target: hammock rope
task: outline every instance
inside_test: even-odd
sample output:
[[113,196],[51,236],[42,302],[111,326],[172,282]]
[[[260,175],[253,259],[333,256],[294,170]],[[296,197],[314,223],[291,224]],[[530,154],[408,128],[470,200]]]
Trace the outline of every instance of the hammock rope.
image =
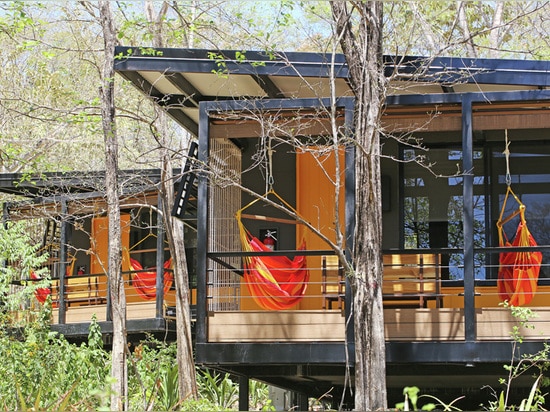
[[[288,309],[299,303],[305,293],[309,279],[306,256],[300,255],[290,259],[285,256],[244,256],[244,279],[250,293],[255,302],[261,307],[268,310],[277,310]],[[251,235],[242,222],[242,212],[261,199],[257,198],[236,212],[236,219],[238,223],[240,238],[244,252],[267,252],[272,251],[257,238]],[[278,198],[284,205],[295,213],[297,212],[271,188],[264,196],[272,195]],[[298,250],[305,250],[306,246],[304,239]]]
[[[537,285],[543,254],[539,251],[512,251],[510,252],[500,252],[499,257],[499,268],[497,284],[500,299],[507,302],[513,306],[520,306],[528,304],[532,299],[537,289]],[[511,189],[511,177],[509,169],[509,144],[506,130],[506,144],[504,153],[506,157],[506,180],[507,188],[497,225],[500,247],[536,247],[537,243],[528,229],[525,217],[525,206]],[[520,219],[513,241],[509,241],[503,228],[504,224],[519,215]],[[519,207],[508,216],[504,217],[507,200],[511,194]]]

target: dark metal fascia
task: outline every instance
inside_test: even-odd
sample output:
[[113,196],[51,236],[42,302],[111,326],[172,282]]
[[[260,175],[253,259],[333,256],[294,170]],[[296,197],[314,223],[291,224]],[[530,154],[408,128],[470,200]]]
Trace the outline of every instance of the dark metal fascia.
[[546,87],[550,85],[550,62],[546,61],[501,59],[483,59],[452,57],[441,57],[433,58],[418,56],[384,56],[385,70],[386,76],[394,76],[413,81],[433,81],[449,83],[457,82],[511,85],[518,85]]
[[[346,361],[345,347],[343,342],[337,343],[318,342],[310,343],[289,343],[283,342],[261,343],[244,343],[196,343],[196,360],[198,364],[211,365],[254,364],[262,365],[323,364],[337,364],[344,365]],[[544,343],[540,341],[525,341],[514,350],[513,341],[483,341],[471,342],[461,341],[449,342],[386,342],[386,363],[391,364],[409,363],[414,364],[467,363],[499,363],[506,364],[521,354],[535,354],[544,348]],[[354,344],[350,344],[348,349],[349,353],[349,364],[354,365]]]
[[286,343],[282,342],[264,343],[196,343],[196,363],[208,365],[242,363],[274,365],[311,363],[322,364],[345,364],[346,360],[345,346],[343,342],[337,343],[318,342],[306,343]]
[[[128,334],[152,332],[158,332],[175,331],[175,323],[162,318],[152,318],[150,319],[139,319],[127,320],[126,325],[126,330]],[[51,325],[51,330],[62,334],[68,338],[75,337],[85,337],[89,335],[90,322],[86,322],[84,323],[62,324],[57,324]],[[99,321],[98,323],[101,329],[102,335],[108,335],[113,333],[113,324],[109,321]]]
[[[162,55],[140,55],[137,49],[120,46],[115,49],[115,56],[122,53],[125,57],[115,59],[114,70],[120,73],[131,71],[156,71],[164,73],[180,72],[185,73],[215,73],[259,75],[296,76],[311,77],[328,77],[331,72],[331,55],[312,53],[287,53],[279,52],[271,56],[263,52],[227,50],[223,51],[191,49],[156,49],[162,51]],[[347,66],[342,55],[338,55],[335,59],[335,68],[334,72],[336,77],[344,78],[348,76]],[[244,58],[236,58],[237,53],[244,53]],[[132,54],[127,55],[127,49],[132,49]]]
[[[331,98],[308,98],[292,99],[285,98],[281,99],[265,99],[243,100],[236,100],[218,101],[204,102],[207,112],[244,111],[262,111],[282,109],[299,109],[318,108],[323,107],[329,110],[332,104]],[[333,106],[345,108],[353,107],[353,103],[354,99],[350,97],[341,97],[337,99]]]
[[[120,56],[115,61],[115,70],[120,72],[125,71],[144,70],[166,72],[189,72],[206,73],[222,71],[229,73],[265,75],[329,77],[333,55],[320,53],[278,52],[270,54],[258,51],[187,49],[154,49],[160,53],[141,53],[139,48],[132,48],[125,46],[118,46],[115,50],[115,56]],[[530,85],[544,87],[549,86],[550,62],[546,61],[502,59],[482,59],[451,57],[441,57],[433,58],[418,56],[384,56],[385,72],[387,76],[401,74],[411,80],[434,79],[434,75],[441,82],[461,81],[500,84]],[[341,53],[334,56],[336,77],[345,78],[349,75],[345,58]]]
[[491,363],[495,362],[503,364],[508,364],[513,359],[517,359],[519,353],[524,354],[535,354],[544,348],[544,343],[541,341],[525,341],[516,348],[516,353],[514,353],[514,345],[512,341],[486,341],[468,342],[464,341],[456,342],[386,342],[386,363],[393,363]]

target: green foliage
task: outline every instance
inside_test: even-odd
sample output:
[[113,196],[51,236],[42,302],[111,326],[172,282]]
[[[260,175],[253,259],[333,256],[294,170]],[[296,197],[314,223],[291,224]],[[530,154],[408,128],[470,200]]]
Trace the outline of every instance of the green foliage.
[[143,342],[135,347],[129,359],[129,383],[128,381],[129,398],[131,409],[146,410],[152,406],[156,406],[165,410],[171,410],[179,401],[177,378],[177,363],[175,362],[177,351],[175,344],[170,345],[150,337]]
[[226,410],[233,409],[238,402],[238,385],[232,381],[229,374],[220,374],[220,373],[208,370],[200,370],[197,375],[198,379],[198,385],[201,396],[220,408],[220,410]]
[[[130,357],[129,380],[129,390],[130,410],[172,410],[193,411],[197,410],[208,411],[219,411],[236,409],[238,402],[238,394],[239,386],[231,378],[229,374],[223,374],[207,370],[197,369],[197,385],[199,389],[199,400],[180,399],[178,388],[178,373],[176,360],[177,350],[175,344],[167,344],[150,337],[139,345],[135,347]],[[249,384],[250,402],[251,407],[256,410],[273,410],[267,385],[251,380]]]
[[[48,255],[39,253],[39,245],[34,244],[29,234],[29,227],[26,222],[11,222],[5,226],[0,226],[0,259],[9,264],[0,266],[0,296],[2,296],[2,305],[4,310],[0,311],[0,329],[28,326],[28,323],[36,320],[35,316],[38,311],[28,304],[33,298],[34,291],[38,288],[47,286],[47,280],[48,274],[46,269],[39,269],[48,259]],[[28,282],[31,272],[34,272],[45,280],[39,282]]]
[[160,375],[158,390],[158,399],[157,406],[163,410],[173,410],[178,405],[179,401],[178,378],[178,365],[175,364],[171,367],[166,369],[163,374]]
[[500,411],[511,410],[515,410],[519,407],[515,405],[509,405],[509,394],[514,382],[518,377],[531,374],[535,377],[529,395],[520,402],[519,409],[523,411],[534,410],[541,410],[545,402],[544,396],[541,390],[542,386],[547,384],[549,380],[543,376],[549,365],[548,361],[550,354],[550,346],[546,343],[541,351],[534,354],[523,354],[518,357],[519,347],[523,341],[522,331],[526,329],[535,329],[530,320],[538,315],[533,310],[527,307],[517,307],[510,305],[505,301],[502,306],[509,309],[512,317],[516,319],[517,324],[513,326],[510,334],[513,340],[512,353],[512,358],[509,364],[503,366],[507,373],[507,377],[499,379],[499,383],[505,387],[497,397],[494,389],[495,400],[489,402],[487,409]]
[[97,325],[94,321],[90,330],[90,341],[86,344],[77,345],[68,343],[64,337],[51,332],[46,328],[27,328],[23,337],[19,340],[4,332],[0,336],[0,358],[4,360],[0,365],[0,410],[47,410],[92,409],[102,407],[101,398],[95,395],[103,393],[109,370],[109,355],[100,346],[96,334],[100,332]]
[[[404,401],[395,405],[395,408],[399,410],[409,411],[410,410],[418,410],[417,405],[420,389],[415,386],[410,387],[406,387],[403,389]],[[422,410],[431,410],[435,409],[435,404],[430,403],[422,406]]]
[[276,408],[272,405],[272,401],[269,397],[269,387],[265,384],[255,380],[249,380],[249,402],[251,410],[270,411],[274,411]]
[[420,389],[417,386],[407,387],[403,388],[404,401],[395,405],[396,409],[405,411],[414,410],[418,410],[417,403],[419,399],[423,397],[435,401],[435,403],[430,402],[423,405],[420,410],[432,411],[436,409],[447,411],[461,411],[454,404],[464,397],[459,397],[447,404],[442,401],[438,398],[428,394],[419,395]]

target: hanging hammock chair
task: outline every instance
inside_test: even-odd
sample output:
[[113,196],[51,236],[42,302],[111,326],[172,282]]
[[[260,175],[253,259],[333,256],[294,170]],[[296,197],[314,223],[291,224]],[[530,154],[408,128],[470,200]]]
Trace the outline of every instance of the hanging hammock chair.
[[[156,278],[157,274],[155,268],[144,270],[141,264],[137,260],[130,258],[130,264],[132,272],[132,278],[131,283],[139,296],[146,300],[152,300],[156,298]],[[166,269],[171,269],[172,263],[171,257],[163,265],[165,270],[164,275],[164,285],[163,292],[165,295],[171,287],[173,282],[173,274]]]
[[[279,310],[288,309],[299,303],[305,293],[309,279],[306,256],[296,256],[292,259],[280,256],[244,256],[244,280],[252,297],[259,306],[268,310]],[[257,238],[251,235],[242,222],[242,212],[260,199],[255,199],[236,213],[242,247],[244,252],[267,252],[272,251]],[[295,210],[271,189],[265,196],[266,197],[271,194],[278,198],[285,206],[294,211]],[[306,250],[305,239],[297,250]]]
[[[507,301],[509,305],[516,306],[520,306],[528,304],[532,299],[537,289],[537,285],[542,259],[542,253],[538,251],[513,251],[509,252],[502,252],[499,256],[499,268],[497,285],[499,296],[502,301]],[[525,218],[525,206],[514,193],[509,185],[504,200],[499,219],[497,223],[500,247],[534,247],[538,245],[529,230]],[[519,215],[520,221],[515,236],[512,242],[509,241],[503,229],[503,225]],[[517,210],[507,217],[503,218],[504,212],[509,195],[513,196],[519,206]]]

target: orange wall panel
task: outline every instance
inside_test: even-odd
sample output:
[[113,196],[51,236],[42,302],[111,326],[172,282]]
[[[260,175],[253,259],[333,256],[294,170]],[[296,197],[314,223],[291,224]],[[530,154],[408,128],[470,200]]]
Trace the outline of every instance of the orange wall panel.
[[[296,153],[296,176],[297,182],[296,207],[298,214],[309,222],[325,236],[332,241],[336,240],[335,226],[337,222],[336,215],[336,204],[335,200],[336,190],[334,178],[336,174],[336,163],[334,153],[321,154],[315,150]],[[321,256],[311,256],[307,258],[310,271],[310,281],[304,298],[299,305],[298,309],[318,309],[322,308],[321,285]],[[308,250],[326,250],[330,249],[329,245],[316,234],[304,225],[298,225],[296,241],[298,245],[305,238]],[[340,177],[341,176],[339,199],[339,224],[342,229],[345,225],[344,188],[344,181],[345,159],[344,152],[342,148],[339,152]]]
[[[90,274],[106,274],[108,266],[108,248],[109,242],[108,221],[108,217],[94,217],[92,220],[91,244],[92,252],[90,259]],[[130,214],[121,214],[121,245],[124,250],[128,250],[129,246],[130,230]],[[102,296],[106,296],[107,286],[107,276],[100,276],[98,286]],[[129,263],[125,253],[123,253],[122,271],[125,272],[129,270]]]

